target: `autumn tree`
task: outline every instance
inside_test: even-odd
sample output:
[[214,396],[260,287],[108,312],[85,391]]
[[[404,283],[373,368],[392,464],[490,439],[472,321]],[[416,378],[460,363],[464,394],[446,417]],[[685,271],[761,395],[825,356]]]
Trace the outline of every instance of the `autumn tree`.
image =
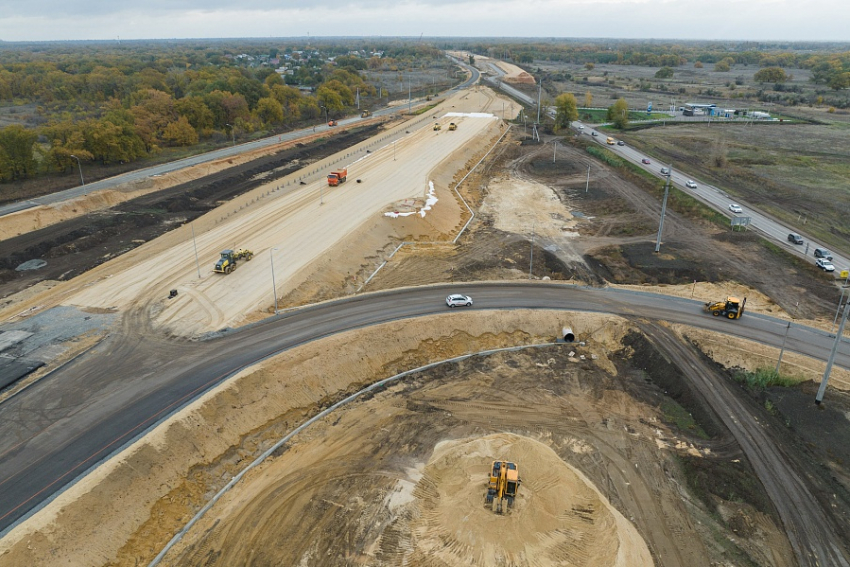
[[259,100],[254,112],[255,117],[263,124],[278,124],[283,122],[284,114],[282,106],[275,98],[269,97],[264,97]]
[[556,114],[554,128],[556,132],[561,129],[569,127],[570,123],[574,121],[578,118],[577,101],[575,97],[572,93],[562,93],[556,97],[555,102]]
[[761,69],[754,74],[754,80],[759,83],[784,83],[787,79],[787,75],[784,69],[780,67],[766,67]]
[[608,108],[607,115],[607,120],[613,123],[616,128],[623,129],[628,125],[629,119],[629,110],[627,101],[620,97],[613,105]]
[[592,92],[588,91],[585,93],[584,100],[584,104],[585,108],[591,108],[592,106],[593,97]]
[[200,132],[213,129],[215,125],[215,117],[210,109],[200,97],[191,96],[179,100],[175,102],[174,109],[178,115],[186,118],[193,128]]
[[185,116],[180,116],[177,120],[168,124],[164,129],[162,136],[163,141],[168,145],[173,146],[190,146],[196,144],[199,140],[198,133]]

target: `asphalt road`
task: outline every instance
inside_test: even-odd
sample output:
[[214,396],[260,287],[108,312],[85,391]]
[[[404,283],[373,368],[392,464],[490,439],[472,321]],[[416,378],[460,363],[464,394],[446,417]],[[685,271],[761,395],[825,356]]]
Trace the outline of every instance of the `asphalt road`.
[[[779,347],[788,323],[770,317],[748,313],[736,322],[704,315],[698,302],[679,298],[614,289],[586,288],[548,283],[505,283],[501,284],[461,284],[405,289],[358,296],[302,308],[267,320],[215,340],[201,343],[175,343],[148,336],[116,334],[85,356],[60,369],[0,405],[0,530],[5,530],[92,468],[208,389],[243,368],[282,351],[344,331],[395,320],[408,319],[446,312],[444,297],[453,291],[474,295],[476,310],[529,308],[615,313],[626,317],[677,322],[723,332]],[[826,360],[834,340],[824,331],[793,325],[789,333],[786,349]],[[835,364],[850,369],[850,349],[843,345]],[[554,337],[560,329],[551,329]]]
[[[774,241],[791,252],[805,257],[814,264],[815,260],[813,254],[815,248],[828,248],[826,245],[804,236],[804,245],[793,245],[787,239],[789,233],[800,233],[799,229],[785,225],[746,203],[733,198],[720,188],[704,183],[677,170],[668,164],[656,163],[648,156],[628,146],[606,145],[607,134],[597,131],[598,135],[592,138],[596,142],[659,177],[664,177],[660,172],[661,167],[671,167],[671,183],[677,188],[730,217],[750,217],[749,228],[757,231],[770,240]],[[850,258],[833,252],[833,262],[836,268],[836,276],[841,270],[850,269]],[[577,129],[581,122],[575,122],[572,127],[591,136],[594,128],[586,125],[582,130]],[[734,202],[742,207],[743,213],[737,214],[730,211],[728,207]],[[688,180],[694,181],[698,187],[692,189],[686,186]],[[641,163],[644,158],[650,160],[650,164]]]

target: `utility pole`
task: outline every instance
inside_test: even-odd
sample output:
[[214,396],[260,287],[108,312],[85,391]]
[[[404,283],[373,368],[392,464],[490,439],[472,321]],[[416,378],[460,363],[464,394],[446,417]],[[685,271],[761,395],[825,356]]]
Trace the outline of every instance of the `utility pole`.
[[827,363],[823,378],[818,390],[815,401],[818,406],[821,403],[826,389],[829,377],[836,353],[841,342],[845,325],[850,311],[850,300],[847,300],[844,311],[834,343],[829,357]]
[[532,227],[532,234],[530,252],[529,279],[532,279],[533,267],[533,253],[535,234],[535,224],[533,220]]
[[556,154],[557,144],[557,140],[554,140],[553,143],[553,165],[556,161]]
[[670,180],[672,172],[672,168],[670,173],[668,173],[665,185],[661,214],[657,237],[656,241],[655,252],[658,253],[660,249],[660,246],[663,229],[664,219],[666,211],[669,189]]
[[411,111],[411,105],[412,101],[411,96],[411,80],[409,75],[408,78],[409,93],[408,102],[408,112],[410,115]]
[[358,110],[360,110],[360,102],[359,91],[359,87],[357,87],[356,90],[356,105]]
[[590,164],[588,164],[587,169],[586,189],[586,193],[588,192],[589,186],[589,182],[590,166],[591,168]]

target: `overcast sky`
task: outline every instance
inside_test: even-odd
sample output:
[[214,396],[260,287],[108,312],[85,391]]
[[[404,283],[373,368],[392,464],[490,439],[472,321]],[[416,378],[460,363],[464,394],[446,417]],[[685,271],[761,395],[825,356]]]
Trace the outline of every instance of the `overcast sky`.
[[51,40],[198,38],[317,36],[431,36],[576,37],[850,41],[850,0],[549,0],[508,1],[502,0],[455,2],[451,0],[321,0],[302,1],[244,0],[0,0],[0,41]]

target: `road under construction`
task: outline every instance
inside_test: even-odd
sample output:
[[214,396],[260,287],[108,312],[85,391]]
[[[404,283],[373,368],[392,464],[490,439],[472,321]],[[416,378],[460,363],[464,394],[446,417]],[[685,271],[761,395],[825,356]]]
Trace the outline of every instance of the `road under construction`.
[[[766,565],[850,565],[839,514],[830,507],[825,491],[786,456],[780,429],[765,423],[693,341],[683,340],[691,328],[790,351],[788,355],[823,362],[833,344],[828,332],[760,312],[752,298],[739,321],[707,316],[699,300],[590,286],[580,281],[496,281],[483,269],[478,282],[456,283],[452,253],[469,248],[505,214],[532,225],[531,251],[537,238],[561,243],[568,226],[556,197],[536,209],[528,179],[518,178],[500,209],[482,187],[493,174],[489,160],[521,147],[499,114],[517,115],[520,107],[477,85],[344,151],[223,205],[186,227],[176,229],[88,272],[2,309],[3,321],[22,321],[56,309],[75,317],[110,316],[108,332],[72,359],[0,403],[1,563],[50,566],[58,555],[74,564],[232,565],[237,563],[418,565],[571,563],[589,565],[712,565],[735,557]],[[685,488],[688,481],[677,459],[720,460],[762,486],[754,503],[727,498],[711,509]],[[677,370],[689,396],[705,407],[707,441],[664,420],[667,363]],[[482,506],[493,461],[521,466],[522,482],[508,514],[499,515]],[[210,270],[222,251],[245,246],[255,257],[224,278]],[[442,297],[460,291],[476,298],[472,309],[448,314]],[[394,284],[422,256],[446,263],[440,274],[420,269]],[[389,375],[401,378],[359,396],[347,398]],[[565,323],[575,331],[575,344],[554,339]],[[302,429],[306,421],[339,401],[348,402]],[[346,171],[349,182],[328,186],[331,171]],[[507,255],[511,240],[502,235],[493,249]],[[526,266],[516,265],[506,280],[526,278]],[[656,351],[668,360],[641,369]],[[840,351],[837,366],[850,369],[848,353]],[[490,251],[480,251],[476,262],[494,262]],[[837,372],[835,385],[847,388],[846,375]]]

